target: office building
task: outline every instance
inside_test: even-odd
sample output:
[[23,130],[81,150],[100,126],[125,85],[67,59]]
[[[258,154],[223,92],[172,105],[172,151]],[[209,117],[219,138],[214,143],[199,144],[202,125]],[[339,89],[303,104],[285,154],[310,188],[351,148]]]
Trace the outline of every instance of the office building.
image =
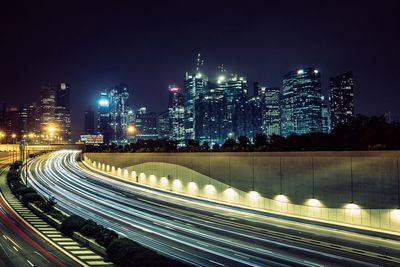
[[198,98],[200,94],[204,94],[207,89],[208,79],[205,75],[200,72],[196,72],[192,74],[185,73],[184,82],[184,111],[185,113],[184,118],[185,136],[185,140],[196,139],[194,126],[195,120],[195,102]]
[[224,127],[224,117],[226,106],[225,98],[222,91],[214,89],[210,89],[207,93],[203,93],[196,99],[195,104],[195,112],[196,116],[195,125],[195,132],[196,140],[200,145],[207,141],[210,146],[212,146],[215,144],[221,144],[224,142],[225,138],[223,134],[225,132]]
[[184,120],[185,116],[184,107],[184,98],[183,94],[182,89],[174,85],[169,85],[169,106],[170,136],[169,140],[177,141],[179,146],[183,146],[185,143],[185,129]]
[[322,100],[320,74],[319,70],[309,67],[311,68],[299,69],[288,73],[284,76],[281,103],[281,127],[282,135],[286,137],[292,134],[304,134],[314,132],[322,132]]
[[170,138],[170,115],[169,110],[167,110],[158,114],[157,128],[158,138],[162,140],[169,140]]
[[60,140],[67,141],[71,141],[71,126],[70,103],[70,91],[68,84],[64,83],[60,83],[56,90],[56,95],[55,118],[55,122],[57,129],[57,133]]
[[236,74],[227,74],[224,70],[218,76],[215,89],[222,92],[225,98],[225,103],[226,105],[224,117],[224,132],[221,134],[226,138],[238,138],[243,131],[242,118],[242,113],[244,109],[244,103],[246,102],[247,92],[247,82],[245,77],[240,76]]
[[338,125],[348,122],[354,115],[354,93],[353,72],[347,72],[340,75],[330,78],[330,102],[331,122],[331,126],[332,130]]
[[158,120],[158,116],[156,112],[148,112],[146,107],[142,107],[137,110],[135,122],[136,122],[136,139],[148,140],[150,139],[154,140],[158,139],[158,132],[157,128]]
[[109,144],[111,140],[111,126],[110,121],[111,123],[110,110],[110,100],[107,91],[104,91],[100,93],[100,94],[98,102],[98,106],[97,127],[97,134],[101,134],[103,137],[103,141],[105,144]]
[[43,135],[48,135],[48,130],[52,127],[56,128],[56,116],[55,118],[56,110],[56,90],[52,87],[49,85],[45,86],[42,86],[41,91],[41,107],[40,105],[41,113],[41,130]]
[[261,102],[262,116],[262,133],[270,137],[273,135],[281,135],[281,123],[280,100],[280,89],[277,87],[261,87],[258,94]]
[[92,135],[96,134],[95,125],[95,114],[94,110],[90,107],[89,109],[85,111],[84,118],[85,119],[84,124],[84,129],[85,127],[84,133],[87,135]]

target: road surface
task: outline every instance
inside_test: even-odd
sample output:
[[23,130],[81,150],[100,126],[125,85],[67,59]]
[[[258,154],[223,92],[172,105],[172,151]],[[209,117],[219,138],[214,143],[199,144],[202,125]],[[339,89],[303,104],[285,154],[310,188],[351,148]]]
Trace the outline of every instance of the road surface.
[[137,185],[130,184],[108,178],[102,175],[90,172],[80,166],[76,160],[80,151],[60,151],[51,154],[48,158],[41,158],[32,162],[29,169],[30,185],[46,196],[55,196],[60,207],[83,217],[92,219],[113,230],[159,252],[187,263],[199,266],[367,266],[400,266],[400,246],[398,241],[365,235],[342,230],[276,218],[248,210],[231,207],[151,189]]

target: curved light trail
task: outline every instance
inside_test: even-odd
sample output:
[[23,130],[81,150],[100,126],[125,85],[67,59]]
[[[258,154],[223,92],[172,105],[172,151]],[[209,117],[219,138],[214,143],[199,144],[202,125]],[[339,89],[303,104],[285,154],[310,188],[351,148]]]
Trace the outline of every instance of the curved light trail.
[[[32,162],[29,169],[29,184],[45,196],[54,196],[62,209],[95,221],[158,252],[196,266],[321,266],[327,264],[331,266],[378,266],[382,264],[395,266],[399,264],[400,248],[397,242],[378,240],[366,236],[292,222],[286,222],[264,216],[253,214],[213,203],[185,197],[111,179],[84,169],[75,161],[81,151],[60,151],[50,154],[49,158],[40,158]],[[383,244],[388,255],[374,251],[377,242]],[[362,243],[353,242],[356,235]],[[315,228],[322,232],[316,236]],[[343,239],[336,240],[339,236]],[[290,228],[294,226],[298,229]]]

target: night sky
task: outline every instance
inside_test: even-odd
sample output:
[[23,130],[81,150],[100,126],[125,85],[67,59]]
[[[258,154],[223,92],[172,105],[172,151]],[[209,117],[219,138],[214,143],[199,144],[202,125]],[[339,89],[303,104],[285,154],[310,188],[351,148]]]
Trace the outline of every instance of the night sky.
[[39,1],[18,2],[0,7],[0,99],[11,105],[39,101],[40,84],[67,82],[71,88],[73,133],[76,137],[83,129],[83,112],[90,105],[94,106],[99,90],[122,82],[130,85],[131,101],[134,107],[146,106],[151,110],[159,112],[167,108],[167,89],[169,84],[182,85],[184,72],[194,70],[196,54],[200,51],[205,61],[205,72],[213,79],[217,65],[222,63],[230,71],[246,76],[251,90],[253,81],[256,80],[268,86],[281,86],[283,75],[290,70],[300,67],[313,66],[320,69],[323,81],[323,91],[327,94],[329,77],[350,70],[354,72],[355,82],[356,112],[368,115],[379,114],[389,110],[396,119],[400,113],[399,97],[400,71],[400,1],[270,1],[180,1],[128,1],[124,2],[112,1],[52,1],[47,3]]

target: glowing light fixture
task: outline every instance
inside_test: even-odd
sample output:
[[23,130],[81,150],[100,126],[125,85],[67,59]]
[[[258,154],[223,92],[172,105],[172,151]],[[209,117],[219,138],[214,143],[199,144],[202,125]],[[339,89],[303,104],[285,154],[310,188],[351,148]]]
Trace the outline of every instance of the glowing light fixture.
[[396,209],[391,212],[394,219],[399,220],[400,220],[400,208],[398,208]]
[[276,201],[284,203],[288,203],[289,201],[289,200],[285,195],[281,194],[279,196],[278,194],[275,198]]
[[358,204],[353,203],[349,203],[345,205],[345,208],[351,210],[356,210],[361,208],[357,205]]
[[258,192],[253,190],[254,191],[251,191],[249,192],[249,196],[250,200],[254,201],[259,199],[260,195]]
[[298,75],[304,74],[304,70],[303,69],[299,69],[297,72]]
[[308,206],[315,207],[321,207],[322,205],[322,204],[318,199],[312,198],[313,199],[309,199],[306,203]]

